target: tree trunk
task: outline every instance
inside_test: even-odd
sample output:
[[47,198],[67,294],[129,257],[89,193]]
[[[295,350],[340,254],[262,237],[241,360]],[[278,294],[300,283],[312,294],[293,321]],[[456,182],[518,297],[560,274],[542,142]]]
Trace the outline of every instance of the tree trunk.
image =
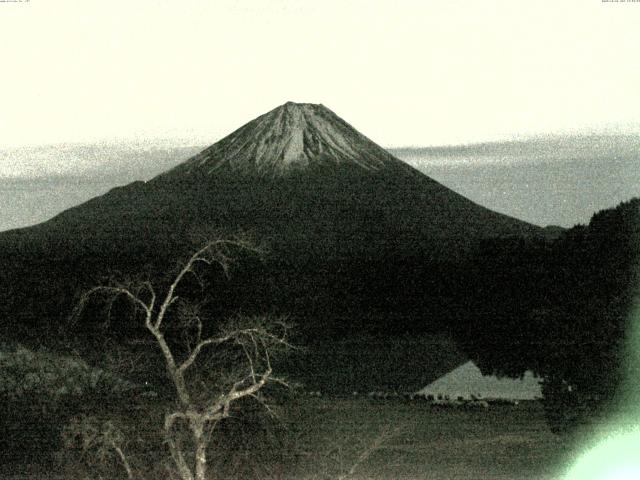
[[202,425],[197,425],[193,428],[195,447],[196,445],[195,458],[195,480],[206,480],[206,469],[207,465],[206,452],[207,442],[206,435],[204,435],[204,430]]
[[205,480],[206,476],[206,462],[207,464],[206,455],[206,443],[204,440],[200,440],[197,446],[196,451],[196,480]]
[[172,433],[169,428],[166,433],[166,439],[171,455],[178,470],[181,480],[194,480],[193,474],[184,457],[182,453],[182,449],[180,445],[176,445],[175,439],[171,437]]

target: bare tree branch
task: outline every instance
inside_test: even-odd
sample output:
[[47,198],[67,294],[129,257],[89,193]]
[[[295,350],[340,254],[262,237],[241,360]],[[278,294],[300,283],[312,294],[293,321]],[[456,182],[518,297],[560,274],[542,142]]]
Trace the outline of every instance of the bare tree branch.
[[230,340],[233,336],[225,336],[227,337],[214,338],[210,338],[199,342],[189,355],[186,360],[181,363],[177,370],[179,374],[183,374],[195,361],[198,356],[204,348],[210,345],[218,345],[225,342]]
[[147,316],[151,316],[152,310],[152,306],[148,305],[141,299],[126,288],[113,286],[98,286],[92,288],[83,294],[72,312],[70,318],[73,324],[77,321],[80,315],[92,298],[96,296],[101,295],[108,297],[108,301],[112,301],[123,294],[135,307],[143,310]]
[[[109,312],[117,298],[124,296],[134,307],[135,312],[142,311],[145,317],[144,324],[161,350],[168,375],[174,386],[178,402],[177,410],[167,413],[164,422],[165,439],[172,459],[182,480],[204,480],[206,469],[206,448],[213,430],[220,420],[229,417],[232,403],[244,397],[251,397],[263,404],[269,414],[273,413],[264,399],[258,392],[270,381],[286,386],[286,381],[272,376],[271,356],[273,352],[293,348],[287,338],[290,327],[283,319],[272,319],[268,317],[234,317],[221,326],[217,336],[203,337],[203,324],[198,307],[184,301],[176,317],[183,322],[177,324],[187,347],[186,357],[179,361],[171,347],[175,344],[175,329],[164,329],[169,310],[180,298],[176,292],[187,275],[192,275],[202,287],[202,279],[196,267],[200,264],[209,266],[218,265],[227,276],[234,259],[231,249],[237,248],[258,253],[258,249],[244,240],[214,240],[208,242],[190,256],[179,269],[163,296],[158,297],[153,284],[147,281],[124,285],[94,287],[82,296],[72,316],[75,321],[93,296],[105,296]],[[239,362],[233,377],[214,394],[201,380],[212,377],[197,377],[201,373],[194,368],[200,357],[217,360],[221,365],[214,365],[216,375],[220,374],[228,363]],[[179,434],[185,432],[185,426],[190,431],[194,449],[191,456],[185,456]],[[205,349],[214,349],[216,356],[204,356]],[[196,463],[189,466],[190,457]]]

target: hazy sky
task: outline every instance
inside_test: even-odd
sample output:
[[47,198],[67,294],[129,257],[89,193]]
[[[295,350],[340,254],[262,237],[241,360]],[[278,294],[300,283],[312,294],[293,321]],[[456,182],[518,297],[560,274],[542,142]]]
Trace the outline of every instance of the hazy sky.
[[640,131],[640,3],[612,3],[599,0],[475,0],[417,1],[334,0],[176,1],[143,0],[33,0],[23,3],[0,3],[0,53],[2,72],[0,95],[0,146],[89,141],[106,139],[188,137],[204,144],[213,142],[254,117],[288,100],[323,103],[382,146],[435,145],[492,140],[543,132],[591,129]]

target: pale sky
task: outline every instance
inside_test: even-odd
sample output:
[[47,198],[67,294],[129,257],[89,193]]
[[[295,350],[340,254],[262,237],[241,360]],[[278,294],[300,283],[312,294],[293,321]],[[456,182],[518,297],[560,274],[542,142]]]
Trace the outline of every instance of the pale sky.
[[0,3],[0,147],[116,139],[193,138],[200,144],[212,143],[253,118],[289,100],[324,104],[382,146],[435,145],[488,141],[548,132],[595,130],[640,132],[640,2],[611,3],[598,0],[388,0],[333,0],[313,1],[291,0],[165,0],[33,0],[21,3]]

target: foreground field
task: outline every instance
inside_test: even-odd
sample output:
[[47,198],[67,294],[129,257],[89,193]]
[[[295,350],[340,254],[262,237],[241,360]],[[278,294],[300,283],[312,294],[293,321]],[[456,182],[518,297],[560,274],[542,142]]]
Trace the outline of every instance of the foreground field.
[[[516,406],[495,406],[485,411],[452,408],[440,409],[421,404],[392,401],[378,403],[365,399],[313,399],[297,412],[305,417],[298,420],[309,427],[300,440],[310,449],[307,453],[309,462],[301,462],[291,478],[311,479],[324,478],[339,478],[351,471],[347,478],[362,479],[543,479],[555,478],[570,449],[563,440],[550,432],[545,424],[541,405],[536,402],[529,402]],[[314,469],[314,461],[319,463]]]
[[[453,479],[539,480],[557,478],[571,453],[566,440],[551,433],[545,423],[541,404],[528,401],[517,406],[492,406],[487,410],[432,407],[425,403],[403,401],[399,399],[379,401],[361,397],[350,398],[298,396],[282,405],[279,420],[270,420],[268,428],[257,427],[254,420],[214,436],[209,455],[211,478],[328,480],[333,479]],[[101,413],[93,407],[88,413],[115,420],[121,425],[128,425],[126,450],[136,471],[135,478],[167,478],[165,448],[159,435],[164,406],[152,401],[115,412],[108,404]],[[91,465],[90,453],[58,447],[57,465],[54,460],[43,463],[41,458],[31,456],[27,463],[14,462],[0,470],[0,478],[127,478],[117,459],[106,465]]]

